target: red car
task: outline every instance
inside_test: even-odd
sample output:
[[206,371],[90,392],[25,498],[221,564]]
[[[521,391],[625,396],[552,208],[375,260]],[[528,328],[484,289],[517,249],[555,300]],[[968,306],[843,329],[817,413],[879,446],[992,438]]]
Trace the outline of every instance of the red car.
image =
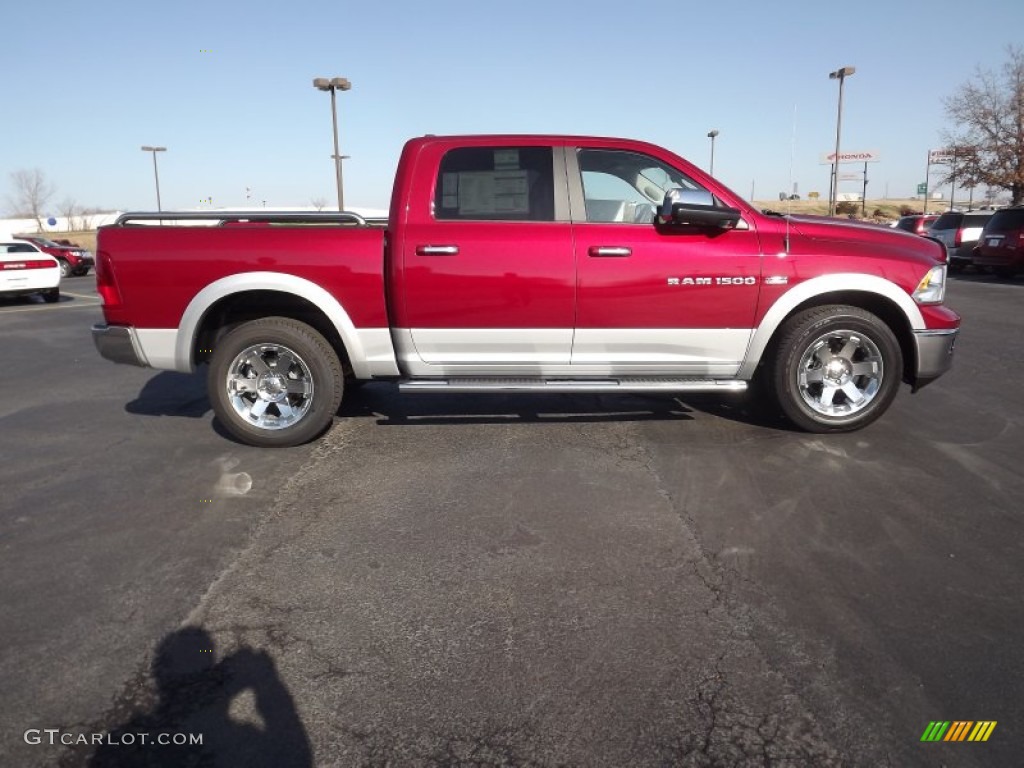
[[31,242],[37,246],[43,251],[55,257],[59,261],[62,277],[86,275],[94,265],[94,258],[92,253],[87,250],[77,247],[63,245],[41,236],[35,235],[16,235],[17,238]]
[[[919,389],[949,369],[961,318],[943,305],[946,276],[945,250],[933,240],[830,218],[765,215],[695,166],[665,149],[639,141],[571,136],[500,136],[421,137],[407,142],[399,162],[387,227],[373,226],[352,213],[128,213],[98,232],[97,283],[106,323],[92,328],[99,353],[112,361],[188,372],[207,362],[209,396],[218,420],[238,439],[254,445],[287,446],[310,440],[330,426],[348,379],[398,381],[400,391],[445,393],[490,392],[680,393],[756,391],[805,431],[836,432],[858,429],[880,417],[904,380]],[[215,221],[237,221],[233,226],[187,226]]]
[[998,277],[1008,280],[1024,270],[1024,206],[1017,206],[1000,210],[993,214],[985,225],[973,254],[975,265],[992,269]]

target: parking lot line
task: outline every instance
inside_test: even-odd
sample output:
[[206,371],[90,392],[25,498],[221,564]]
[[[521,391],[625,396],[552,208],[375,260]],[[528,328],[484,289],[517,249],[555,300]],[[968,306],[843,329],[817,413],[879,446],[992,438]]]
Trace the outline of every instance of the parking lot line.
[[41,311],[64,308],[91,307],[102,305],[102,301],[97,298],[86,296],[80,296],[65,293],[64,295],[74,296],[78,301],[71,303],[44,304],[28,307],[14,307],[12,308],[0,307],[0,315],[18,312],[26,312]]

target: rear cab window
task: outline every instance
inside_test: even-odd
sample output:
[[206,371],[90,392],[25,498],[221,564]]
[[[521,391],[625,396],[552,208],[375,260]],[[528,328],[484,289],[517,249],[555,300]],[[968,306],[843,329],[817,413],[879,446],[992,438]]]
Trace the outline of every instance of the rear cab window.
[[555,221],[555,190],[553,168],[553,149],[548,146],[491,146],[487,147],[462,147],[449,150],[442,158],[434,193],[433,210],[435,219],[461,221],[519,221],[548,222]]

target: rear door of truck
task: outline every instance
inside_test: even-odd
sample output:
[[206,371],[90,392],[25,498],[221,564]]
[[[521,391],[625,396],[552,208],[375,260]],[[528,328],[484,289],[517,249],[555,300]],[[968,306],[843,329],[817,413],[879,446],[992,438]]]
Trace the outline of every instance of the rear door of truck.
[[405,363],[414,374],[493,372],[495,366],[508,366],[508,372],[534,372],[546,365],[569,365],[575,317],[575,263],[562,148],[534,137],[516,137],[505,140],[477,136],[462,143],[428,141],[417,156],[416,177],[418,181],[408,201],[405,224],[395,247],[402,264],[395,340]]

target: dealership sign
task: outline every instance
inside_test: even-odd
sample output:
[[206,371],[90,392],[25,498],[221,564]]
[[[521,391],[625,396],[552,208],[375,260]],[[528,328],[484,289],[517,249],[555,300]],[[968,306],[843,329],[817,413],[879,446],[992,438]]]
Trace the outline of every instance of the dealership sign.
[[[881,159],[879,150],[868,150],[866,151],[844,151],[840,153],[840,163],[852,163],[877,162]],[[834,165],[836,153],[833,151],[826,153],[820,153],[820,164]]]
[[951,162],[955,160],[955,153],[947,149],[939,149],[929,150],[929,164],[941,164]]

